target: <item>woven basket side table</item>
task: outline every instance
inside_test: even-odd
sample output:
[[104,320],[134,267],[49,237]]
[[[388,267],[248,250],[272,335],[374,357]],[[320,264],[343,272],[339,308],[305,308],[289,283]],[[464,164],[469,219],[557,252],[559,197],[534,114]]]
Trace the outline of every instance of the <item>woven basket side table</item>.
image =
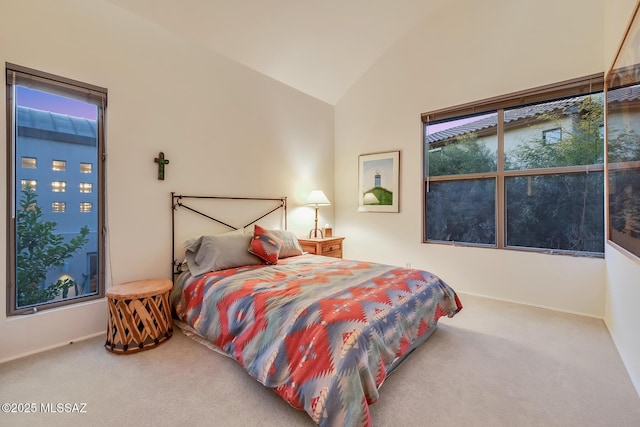
[[109,310],[108,330],[105,348],[109,351],[116,354],[128,354],[152,348],[162,343],[171,337],[173,332],[169,296],[172,286],[171,280],[163,279],[148,279],[123,283],[112,287],[106,291]]

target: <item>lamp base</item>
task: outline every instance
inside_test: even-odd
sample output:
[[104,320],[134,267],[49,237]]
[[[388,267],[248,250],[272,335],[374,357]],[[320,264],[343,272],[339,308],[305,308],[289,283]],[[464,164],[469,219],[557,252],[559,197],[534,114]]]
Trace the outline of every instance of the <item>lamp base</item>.
[[309,234],[309,238],[317,238],[319,233],[321,238],[324,238],[324,234],[323,230],[316,227],[316,228],[310,230]]

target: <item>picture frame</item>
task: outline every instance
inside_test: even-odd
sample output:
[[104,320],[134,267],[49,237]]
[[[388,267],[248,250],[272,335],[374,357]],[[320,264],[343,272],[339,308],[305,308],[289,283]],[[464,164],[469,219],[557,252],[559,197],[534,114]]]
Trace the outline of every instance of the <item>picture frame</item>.
[[388,212],[395,213],[399,212],[399,205],[400,151],[390,151],[378,153],[365,154],[359,155],[359,163],[358,208],[358,212]]

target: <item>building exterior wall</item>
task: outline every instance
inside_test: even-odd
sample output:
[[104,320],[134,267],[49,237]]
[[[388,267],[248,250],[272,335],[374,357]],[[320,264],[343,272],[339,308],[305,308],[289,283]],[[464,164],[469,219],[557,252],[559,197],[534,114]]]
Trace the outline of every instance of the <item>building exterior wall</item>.
[[[96,273],[95,269],[98,246],[98,212],[97,149],[95,141],[93,145],[71,142],[75,133],[56,132],[54,137],[53,132],[39,132],[42,137],[36,138],[23,135],[36,133],[37,129],[25,127],[23,123],[18,122],[19,131],[16,140],[16,206],[22,197],[21,180],[36,181],[37,202],[43,213],[43,220],[56,223],[55,233],[64,236],[66,242],[78,235],[81,227],[88,226],[90,231],[87,237],[88,241],[82,248],[66,261],[62,267],[57,267],[50,271],[41,287],[46,287],[60,279],[69,278],[75,281],[78,285],[79,294],[95,292],[95,276],[92,290],[91,279]],[[24,157],[36,159],[36,168],[23,168],[21,161]],[[65,192],[53,191],[52,182],[66,182]],[[65,170],[53,170],[53,160],[65,162]],[[65,204],[64,212],[55,211],[51,204],[61,202]],[[91,203],[91,212],[85,212],[81,210],[81,203]],[[81,192],[81,184],[91,184],[91,193]],[[81,164],[91,165],[91,172],[85,172],[86,168],[81,168]],[[65,118],[71,122],[83,120],[70,117]],[[75,288],[71,288],[69,296],[76,296]]]

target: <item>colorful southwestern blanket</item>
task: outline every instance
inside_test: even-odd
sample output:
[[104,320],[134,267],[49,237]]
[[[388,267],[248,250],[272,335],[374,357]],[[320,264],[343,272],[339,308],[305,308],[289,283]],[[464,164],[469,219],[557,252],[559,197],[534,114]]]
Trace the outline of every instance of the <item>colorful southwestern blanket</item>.
[[424,271],[366,262],[352,261],[313,255],[304,255],[279,260],[277,265],[249,266],[207,273],[193,278],[187,271],[178,277],[171,298],[176,316],[239,363],[250,375],[267,387],[271,388],[294,407],[306,411],[319,426],[371,426],[369,406],[379,398],[378,390],[392,366],[432,332],[440,317],[454,315],[463,308],[455,292],[435,275]]

